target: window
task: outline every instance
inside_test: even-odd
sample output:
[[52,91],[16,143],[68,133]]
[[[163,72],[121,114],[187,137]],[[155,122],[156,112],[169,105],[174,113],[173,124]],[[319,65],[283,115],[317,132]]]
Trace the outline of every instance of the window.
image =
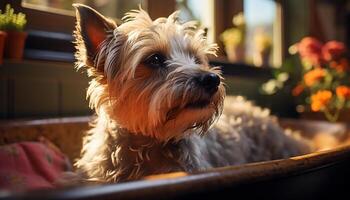
[[262,60],[258,58],[258,54],[265,53],[267,57],[262,59],[267,59],[268,66],[277,66],[281,64],[278,51],[282,51],[278,46],[280,43],[281,31],[281,27],[277,24],[280,20],[277,14],[278,5],[275,1],[271,0],[244,0],[244,15],[246,22],[246,60],[248,63],[252,63],[256,65],[261,65]]
[[[280,66],[282,62],[282,49],[281,44],[282,36],[281,27],[277,22],[281,24],[281,20],[278,14],[279,8],[277,1],[269,0],[234,0],[226,1],[204,0],[22,0],[22,6],[20,6],[21,11],[27,14],[28,20],[27,30],[40,30],[48,32],[63,33],[70,35],[75,25],[74,10],[72,3],[81,3],[86,4],[96,9],[104,15],[117,19],[121,19],[126,12],[132,9],[137,9],[140,4],[143,8],[148,11],[152,18],[162,17],[167,16],[175,10],[180,10],[180,19],[183,21],[195,20],[199,22],[200,27],[206,29],[209,43],[219,43],[220,48],[219,55],[224,55],[224,48],[220,40],[220,34],[232,26],[232,16],[243,11],[247,21],[247,31],[245,60],[250,64],[254,64],[254,34],[258,32],[266,34],[270,38],[272,45],[271,51],[269,55],[269,66]],[[51,23],[54,19],[55,23]]]
[[199,22],[200,27],[206,29],[207,33],[208,42],[211,43],[215,42],[214,39],[215,38],[214,33],[215,26],[214,23],[214,0],[178,0],[176,1],[177,5],[177,10],[180,10],[180,20],[185,21],[195,20]]
[[120,19],[121,18],[122,18],[125,12],[138,8],[138,5],[145,6],[144,3],[145,4],[144,0],[127,0],[129,1],[121,0],[23,0],[24,4],[35,5],[39,7],[44,7],[49,8],[53,10],[57,10],[57,9],[63,12],[65,12],[61,10],[72,11],[73,11],[72,3],[82,3],[90,6],[107,16]]

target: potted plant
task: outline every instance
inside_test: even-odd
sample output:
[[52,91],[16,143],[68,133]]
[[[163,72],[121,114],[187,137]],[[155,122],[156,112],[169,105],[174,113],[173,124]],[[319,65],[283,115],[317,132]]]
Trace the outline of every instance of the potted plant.
[[238,13],[240,14],[235,15],[232,20],[234,27],[226,30],[220,35],[220,39],[224,44],[226,53],[229,61],[234,62],[242,62],[244,61],[245,43],[246,25],[243,13]]
[[7,38],[5,44],[5,57],[8,58],[16,60],[21,60],[23,57],[23,53],[25,42],[27,35],[26,31],[24,33],[24,28],[26,24],[27,23],[25,14],[24,14],[20,12],[16,14],[13,8],[11,8],[10,4],[7,4],[4,13],[1,13],[3,22],[3,29],[7,34]]
[[271,39],[272,38],[263,31],[259,29],[255,31],[254,36],[254,50],[253,61],[254,65],[260,67],[264,66],[268,66],[271,50],[272,44]]
[[298,53],[303,67],[302,70],[302,75],[301,79],[292,92],[294,96],[299,96],[303,94],[304,101],[311,112],[319,112],[323,113],[326,119],[332,122],[338,121],[341,113],[344,113],[350,109],[350,80],[349,67],[350,67],[348,58],[347,49],[343,43],[336,41],[330,41],[324,44],[312,37],[305,37],[298,44],[294,45],[290,48],[291,53]]
[[311,37],[305,37],[299,42],[289,48],[290,54],[298,54],[301,62],[300,61],[302,67],[300,73],[296,70],[291,71],[281,70],[277,73],[275,73],[276,79],[273,79],[264,84],[262,88],[265,93],[272,94],[282,88],[286,79],[278,80],[278,77],[283,74],[287,74],[287,77],[294,77],[294,87],[291,91],[292,95],[296,97],[299,105],[297,110],[303,115],[315,119],[321,119],[319,114],[323,114],[324,118],[331,122],[341,121],[345,121],[349,119],[343,119],[339,120],[340,116],[349,117],[350,99],[350,71],[349,56],[346,48],[343,43],[336,41],[329,41],[324,44],[315,38]]
[[1,11],[0,13],[0,66],[3,62],[4,50],[5,45],[5,41],[7,34],[4,30],[3,32],[4,23],[5,19],[4,21],[4,17],[5,16],[1,15]]

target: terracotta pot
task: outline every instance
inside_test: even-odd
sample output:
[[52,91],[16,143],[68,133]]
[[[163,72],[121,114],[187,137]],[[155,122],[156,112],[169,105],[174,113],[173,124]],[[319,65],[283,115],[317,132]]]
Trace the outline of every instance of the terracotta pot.
[[228,60],[231,62],[244,62],[245,56],[245,50],[244,45],[239,45],[237,46],[227,46],[225,47],[225,51],[227,55]]
[[255,52],[253,58],[253,62],[255,66],[261,67],[265,67],[269,65],[270,51],[271,50],[267,50],[265,51],[259,52]]
[[7,33],[3,31],[0,31],[0,65],[3,64],[4,50],[5,44],[5,40],[7,36]]
[[26,38],[27,38],[27,33],[25,32],[8,31],[7,34],[7,39],[5,45],[5,58],[8,58],[14,60],[22,60],[23,56],[24,47]]

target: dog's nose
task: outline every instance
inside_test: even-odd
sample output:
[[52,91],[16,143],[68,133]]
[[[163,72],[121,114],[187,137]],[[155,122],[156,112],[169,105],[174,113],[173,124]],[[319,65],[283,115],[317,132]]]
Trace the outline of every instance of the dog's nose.
[[217,75],[213,73],[208,73],[200,76],[198,80],[200,85],[209,93],[211,94],[215,93],[218,89],[219,83],[220,85],[220,77]]

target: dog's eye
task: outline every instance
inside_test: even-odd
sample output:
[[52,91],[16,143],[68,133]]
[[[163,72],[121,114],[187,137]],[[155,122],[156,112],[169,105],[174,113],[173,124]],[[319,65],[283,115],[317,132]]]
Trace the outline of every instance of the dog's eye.
[[152,67],[158,68],[161,67],[165,67],[166,63],[165,65],[166,57],[164,55],[157,53],[155,54],[154,54],[150,56],[146,59],[144,63],[149,66]]

